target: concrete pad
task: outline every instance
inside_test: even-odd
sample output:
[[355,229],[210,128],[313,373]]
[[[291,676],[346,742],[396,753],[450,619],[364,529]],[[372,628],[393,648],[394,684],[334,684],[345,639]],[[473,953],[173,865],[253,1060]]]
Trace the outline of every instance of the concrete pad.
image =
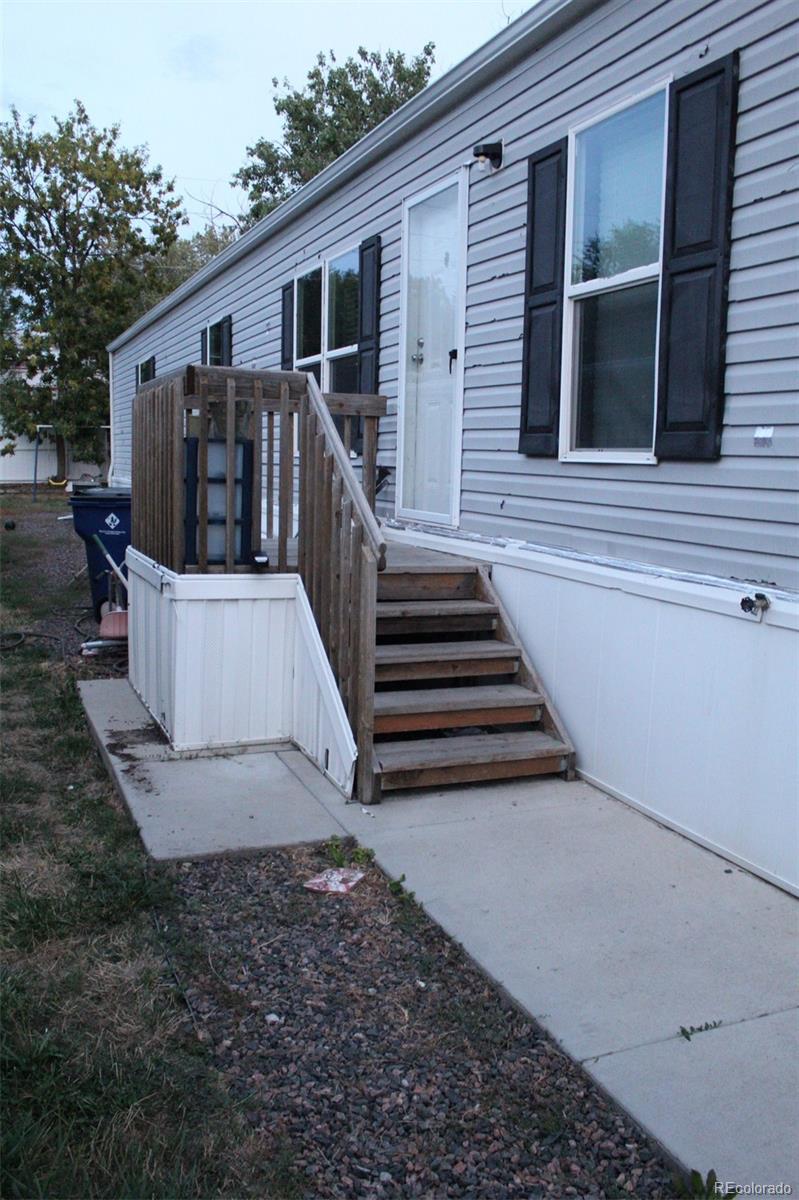
[[[189,757],[176,755],[163,740],[163,736],[125,680],[84,681],[79,686],[89,722],[109,770],[137,826],[148,854],[159,861],[312,842],[343,833],[343,827],[275,751]],[[339,792],[312,766],[319,780],[318,793],[344,804]]]
[[[532,781],[507,789],[482,787],[415,796],[403,814],[404,799],[384,802],[371,818],[353,805],[337,811],[344,825],[377,851],[380,861],[393,876],[406,875],[408,885],[436,918],[490,973],[552,1030],[570,1054],[581,1060],[676,1035],[681,1025],[734,1021],[799,1004],[795,979],[786,964],[796,961],[797,907],[795,900],[584,783]],[[462,802],[465,820],[447,820]],[[432,823],[422,824],[425,798]]]
[[[285,747],[279,751],[189,758],[173,754],[125,680],[80,684],[90,722],[111,771],[154,858],[176,858],[313,841],[348,831],[376,852],[377,861],[392,877],[402,876],[432,917],[578,1060],[682,1165],[740,1183],[785,1183],[799,1189],[799,1156],[796,1139],[799,1068],[796,1033],[799,1004],[795,975],[799,907],[795,899],[581,781],[542,779],[399,794],[370,809],[348,803],[299,751]],[[678,1028],[718,1022],[722,1025],[684,1041]]]
[[706,1174],[712,1167],[720,1180],[742,1184],[790,1184],[795,1196],[799,1190],[797,1135],[799,1128],[799,1015],[795,1009],[696,1034],[689,1041],[679,1038],[614,1054],[589,1065],[595,1078],[679,1159]]
[[[581,781],[536,780],[399,795],[366,812],[354,805],[335,810],[349,831],[376,851],[377,861],[392,877],[402,876],[429,913],[627,1109],[684,1166],[743,1182],[784,1180],[799,1187],[799,1155],[796,1136],[797,1052],[791,1020],[799,1004],[795,972],[799,909],[795,899]],[[721,1029],[684,1041],[678,1028],[721,1020]]]

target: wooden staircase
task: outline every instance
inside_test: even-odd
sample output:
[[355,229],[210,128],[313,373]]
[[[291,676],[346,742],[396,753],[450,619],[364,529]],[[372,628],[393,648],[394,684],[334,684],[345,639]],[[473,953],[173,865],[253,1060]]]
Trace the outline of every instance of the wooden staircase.
[[493,588],[488,567],[442,554],[431,564],[413,564],[406,548],[395,559],[389,546],[386,569],[378,574],[376,616],[375,685],[373,719],[373,800],[378,800],[383,791],[549,774],[572,774],[575,751]]
[[[313,374],[191,364],[139,386],[133,412],[133,544],[146,556],[177,573],[296,572],[300,575],[357,746],[356,793],[362,803],[375,802],[387,790],[573,772],[574,749],[493,588],[489,569],[470,560],[394,541],[389,543],[375,515],[378,423],[386,408],[385,396],[322,394]],[[349,453],[355,421],[363,423],[363,451],[355,467]],[[246,469],[237,475],[239,457],[250,464],[250,503],[244,503]],[[187,439],[196,444],[196,469],[187,469]],[[220,484],[224,485],[223,516],[218,513]],[[216,452],[214,472],[209,472],[212,443]],[[344,421],[343,442],[333,417]]]

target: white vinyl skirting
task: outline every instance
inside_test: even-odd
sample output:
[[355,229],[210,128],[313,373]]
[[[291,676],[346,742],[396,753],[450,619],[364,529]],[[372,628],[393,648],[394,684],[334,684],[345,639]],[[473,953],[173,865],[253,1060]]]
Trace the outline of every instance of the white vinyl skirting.
[[129,572],[129,667],[131,685],[179,752],[294,742],[347,796],[351,796],[357,748],[299,575],[177,575],[129,548],[126,559]]
[[[703,578],[676,578],[650,570],[619,569],[575,555],[560,556],[530,547],[477,545],[472,540],[413,531],[391,531],[392,538],[491,562],[493,581],[575,744],[578,770],[584,778],[684,834],[792,892],[799,892],[799,607],[796,597],[766,586]],[[771,605],[762,616],[745,614],[740,607],[742,597],[766,592]]]

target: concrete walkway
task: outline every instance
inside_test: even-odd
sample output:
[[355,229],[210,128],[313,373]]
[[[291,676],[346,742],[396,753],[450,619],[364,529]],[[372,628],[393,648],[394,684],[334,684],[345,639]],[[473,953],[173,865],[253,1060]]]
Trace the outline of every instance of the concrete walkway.
[[[799,996],[796,985],[798,913],[796,900],[582,782],[539,780],[407,794],[366,810],[345,800],[297,750],[182,759],[168,751],[125,681],[96,681],[80,685],[87,713],[108,764],[154,858],[172,858],[306,842],[349,832],[375,851],[379,863],[393,878],[403,876],[431,916],[621,1104],[684,1165],[741,1184],[790,1184],[799,1195]],[[687,1039],[679,1031],[711,1025]]]

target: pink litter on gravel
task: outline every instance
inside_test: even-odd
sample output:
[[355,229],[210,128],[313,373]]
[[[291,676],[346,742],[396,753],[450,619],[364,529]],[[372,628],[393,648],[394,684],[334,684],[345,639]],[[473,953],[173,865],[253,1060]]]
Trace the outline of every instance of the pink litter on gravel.
[[364,872],[356,869],[348,868],[329,868],[308,880],[303,885],[305,889],[317,892],[339,894],[349,893],[364,877]]

